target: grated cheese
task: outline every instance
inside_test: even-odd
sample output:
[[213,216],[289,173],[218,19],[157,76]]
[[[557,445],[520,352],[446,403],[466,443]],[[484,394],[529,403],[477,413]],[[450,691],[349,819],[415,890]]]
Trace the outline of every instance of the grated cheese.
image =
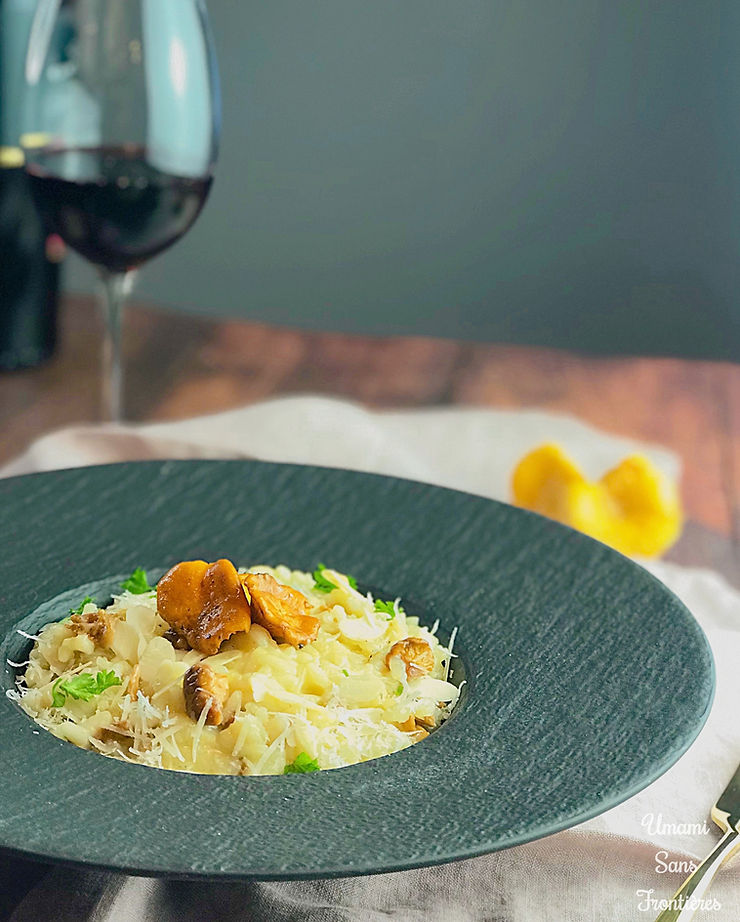
[[[34,642],[25,673],[17,689],[5,693],[49,732],[109,757],[165,769],[221,774],[278,773],[304,751],[325,770],[376,758],[410,746],[427,734],[399,729],[415,717],[431,718],[437,727],[448,716],[460,693],[448,680],[456,633],[453,629],[448,649],[437,638],[438,621],[429,629],[419,624],[418,618],[404,612],[401,598],[394,599],[394,617],[375,611],[372,593],[365,595],[352,588],[345,574],[326,569],[325,576],[338,587],[325,594],[315,591],[310,573],[260,566],[250,572],[266,572],[305,595],[321,625],[316,640],[300,649],[277,643],[259,624],[228,639],[214,656],[205,657],[193,650],[176,650],[163,635],[169,626],[157,613],[155,594],[117,596],[106,610],[112,625],[111,647],[103,649],[85,634],[75,634],[67,621],[47,625],[36,635],[25,635]],[[208,663],[228,684],[221,728],[206,723],[210,707],[203,708],[196,722],[186,714],[182,689],[183,675],[196,662]],[[52,688],[57,679],[112,669],[122,681],[86,702],[67,696],[62,706],[53,707]],[[427,641],[435,658],[431,674],[408,680],[404,663],[396,655],[386,667],[385,657],[393,644],[408,636]],[[127,692],[134,669],[139,671],[138,691],[133,698]]]

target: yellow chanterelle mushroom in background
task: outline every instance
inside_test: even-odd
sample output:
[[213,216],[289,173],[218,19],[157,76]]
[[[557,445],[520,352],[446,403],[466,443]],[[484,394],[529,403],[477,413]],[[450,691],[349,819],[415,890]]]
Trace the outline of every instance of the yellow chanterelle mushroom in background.
[[638,455],[628,457],[596,481],[589,481],[558,445],[546,444],[527,454],[515,468],[512,479],[513,501],[518,505],[565,523],[629,555],[657,556],[673,544],[680,534],[683,517],[677,487],[646,457]]

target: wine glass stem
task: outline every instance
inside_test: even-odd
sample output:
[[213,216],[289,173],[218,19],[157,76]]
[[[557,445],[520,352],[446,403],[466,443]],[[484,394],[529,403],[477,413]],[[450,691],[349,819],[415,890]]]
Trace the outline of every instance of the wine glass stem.
[[122,314],[125,299],[131,287],[132,273],[113,273],[102,270],[101,275],[103,286],[101,302],[104,321],[104,334],[102,354],[102,377],[101,388],[102,404],[101,409],[104,421],[119,422],[122,418],[122,363],[121,348]]

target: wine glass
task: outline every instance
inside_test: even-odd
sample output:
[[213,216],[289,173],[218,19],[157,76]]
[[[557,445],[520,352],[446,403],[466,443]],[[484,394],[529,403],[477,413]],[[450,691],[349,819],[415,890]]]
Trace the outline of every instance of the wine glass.
[[34,145],[26,148],[26,167],[37,204],[52,230],[97,268],[102,280],[102,303],[105,319],[102,391],[104,415],[111,420],[121,419],[121,325],[123,304],[138,266],[175,243],[196,221],[211,187],[220,130],[220,100],[214,51],[204,0],[39,0],[30,34],[26,58],[27,122]]

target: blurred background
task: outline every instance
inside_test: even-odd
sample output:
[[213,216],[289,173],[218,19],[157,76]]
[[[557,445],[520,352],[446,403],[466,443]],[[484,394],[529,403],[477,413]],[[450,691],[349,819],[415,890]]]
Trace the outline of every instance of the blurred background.
[[[167,423],[121,442],[90,427],[52,442],[10,470],[204,450],[207,425],[169,423],[242,408],[268,398],[299,394],[346,399],[376,410],[479,407],[494,415],[475,418],[470,444],[448,468],[461,471],[472,458],[481,466],[478,492],[510,500],[503,474],[494,490],[481,445],[506,422],[497,412],[522,411],[514,428],[533,450],[550,430],[532,410],[548,413],[555,442],[564,415],[587,425],[594,478],[620,457],[594,453],[601,432],[615,434],[648,453],[680,488],[683,503],[669,508],[673,560],[713,566],[737,582],[740,552],[740,6],[730,0],[622,0],[429,0],[212,2],[208,3],[224,102],[214,186],[200,217],[182,239],[143,267],[125,312],[123,418],[129,423]],[[25,48],[37,0],[0,0],[0,180],[0,329],[45,342],[38,355],[5,362],[0,347],[0,465],[52,430],[99,422],[101,321],[93,300],[95,270],[41,227],[36,213],[24,217],[36,243],[24,244],[18,221],[24,171],[14,152],[23,123]],[[113,87],[129,95],[125,104],[102,105],[103,127],[119,116],[156,126],[176,161],[191,138],[193,106],[180,106],[180,141],[145,109],[156,81],[195,79],[199,68],[179,24],[201,7],[192,0],[46,0],[49,9],[91,17],[86,59],[105,70],[103,25],[130,75]],[[210,452],[314,460],[307,442],[270,452],[264,435],[225,417]],[[50,86],[77,72],[67,23],[50,44],[68,55],[44,71]],[[293,405],[285,424],[345,419],[322,404]],[[424,463],[438,461],[442,446],[453,447],[464,417],[449,416]],[[132,10],[173,29],[166,41],[159,26],[144,39]],[[369,413],[357,434],[383,444],[378,415]],[[549,456],[536,476],[568,478],[568,467]],[[660,482],[648,470],[641,487],[661,506]],[[83,74],[88,99],[106,96],[95,77]],[[40,319],[32,330],[21,286]],[[58,299],[59,333],[56,351],[51,320]],[[32,248],[39,270],[20,272]],[[435,478],[421,463],[407,475]],[[121,40],[124,20],[135,31]]]
[[[573,0],[555,4],[545,0],[376,0],[231,2],[213,0],[209,6],[222,77],[223,137],[214,187],[201,219],[178,245],[146,267],[137,285],[138,299],[201,314],[240,317],[299,327],[379,334],[405,333],[554,346],[596,353],[667,354],[737,360],[740,355],[740,70],[740,7],[731,1],[665,3],[658,0]],[[74,255],[67,261],[63,286],[74,293],[92,290],[93,272]],[[35,0],[4,0],[7,7],[33,9]]]

